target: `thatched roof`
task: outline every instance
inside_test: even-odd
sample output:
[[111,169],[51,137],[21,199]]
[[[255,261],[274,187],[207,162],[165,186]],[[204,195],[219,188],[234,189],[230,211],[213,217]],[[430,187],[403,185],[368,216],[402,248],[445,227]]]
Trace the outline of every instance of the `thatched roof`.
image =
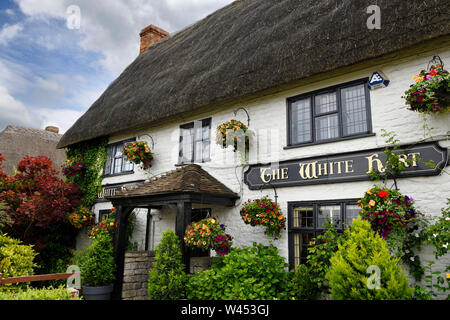
[[190,164],[162,174],[148,181],[116,192],[114,196],[106,197],[109,199],[120,198],[124,198],[178,193],[189,193],[208,194],[236,199],[240,197],[239,196],[199,166],[195,164]]
[[16,165],[27,155],[30,156],[41,156],[41,155],[49,157],[52,161],[56,170],[60,171],[61,167],[66,162],[66,155],[64,150],[59,150],[55,147],[63,135],[49,131],[10,125],[2,132],[0,132],[0,152],[6,160],[3,164],[5,173],[12,174]]
[[[151,46],[132,63],[108,88],[83,116],[64,135],[57,147],[62,147],[98,137],[111,135],[144,128],[176,116],[213,107],[320,74],[392,53],[450,33],[450,26],[448,1],[442,0],[273,0],[243,0],[234,2],[178,33]],[[381,30],[368,30],[367,25],[367,7],[376,3],[381,9]]]

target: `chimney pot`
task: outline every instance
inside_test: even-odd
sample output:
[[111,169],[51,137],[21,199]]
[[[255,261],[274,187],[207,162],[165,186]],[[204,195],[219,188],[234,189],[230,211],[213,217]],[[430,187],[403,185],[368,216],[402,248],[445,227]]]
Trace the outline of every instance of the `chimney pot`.
[[140,33],[141,40],[140,45],[140,54],[144,52],[148,47],[168,36],[170,36],[168,32],[160,28],[153,25],[149,25],[149,26],[143,29]]
[[45,129],[45,131],[47,131],[55,133],[59,133],[59,128],[54,126],[47,126]]

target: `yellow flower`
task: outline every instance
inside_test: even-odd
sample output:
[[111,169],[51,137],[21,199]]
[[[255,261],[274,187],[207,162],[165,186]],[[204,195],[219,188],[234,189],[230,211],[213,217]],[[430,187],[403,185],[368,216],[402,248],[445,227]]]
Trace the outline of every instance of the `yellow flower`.
[[450,273],[446,273],[446,278],[449,279],[450,279]]
[[366,192],[367,194],[372,195],[370,187]]
[[370,206],[374,206],[375,205],[375,201],[374,200],[370,200],[369,203]]

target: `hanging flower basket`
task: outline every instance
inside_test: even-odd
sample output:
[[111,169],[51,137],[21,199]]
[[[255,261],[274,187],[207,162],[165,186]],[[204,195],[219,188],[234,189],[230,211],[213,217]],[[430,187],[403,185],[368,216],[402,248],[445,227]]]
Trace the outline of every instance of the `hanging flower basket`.
[[83,173],[85,169],[85,167],[81,159],[77,157],[73,157],[75,158],[71,158],[67,159],[66,163],[62,166],[62,171],[65,177],[69,178],[75,176],[75,175],[79,175]]
[[73,212],[68,215],[68,219],[71,224],[77,229],[81,229],[84,227],[92,226],[95,222],[95,218],[92,212],[87,208],[83,206],[80,206],[73,211]]
[[367,190],[362,199],[358,201],[358,206],[362,209],[361,214],[362,218],[369,221],[374,231],[379,233],[381,237],[385,239],[388,238],[391,232],[405,230],[408,225],[414,224],[417,215],[413,205],[413,199],[395,190],[389,189],[383,189],[379,187],[374,187]]
[[281,231],[285,229],[286,223],[286,219],[283,215],[279,206],[279,204],[274,202],[266,196],[260,199],[248,200],[242,207],[240,211],[241,217],[246,224],[250,224],[252,226],[261,226],[265,227],[265,234],[269,237],[273,238],[276,240],[281,237]]
[[192,223],[187,227],[185,232],[184,241],[188,246],[200,248],[204,250],[213,249],[218,255],[225,255],[230,252],[232,244],[232,237],[224,231],[226,227],[218,222],[217,218],[207,218],[198,222]]
[[[245,154],[248,154],[250,145],[250,141],[254,134],[247,126],[240,121],[236,120],[231,120],[222,124],[217,127],[216,143],[222,147],[222,148],[226,148],[230,145],[232,145],[234,149],[234,152],[238,150],[238,147],[241,143],[245,145]],[[232,137],[233,141],[227,141],[227,137]]]
[[409,90],[405,92],[405,96],[402,97],[406,100],[409,110],[416,111],[422,113],[427,113],[431,114],[438,113],[445,113],[449,111],[450,105],[450,91],[449,87],[450,81],[450,76],[448,71],[443,69],[441,64],[430,66],[429,70],[423,70],[417,75],[412,78],[417,82],[411,85]]
[[112,236],[113,236],[116,231],[118,227],[118,223],[114,220],[116,219],[110,215],[110,217],[106,219],[103,220],[97,224],[92,226],[92,227],[88,232],[88,236],[93,239],[97,237],[100,234],[106,234]]
[[152,165],[153,155],[150,149],[145,141],[137,141],[128,144],[123,148],[122,153],[127,156],[128,160],[138,165],[141,164],[144,170],[149,169]]

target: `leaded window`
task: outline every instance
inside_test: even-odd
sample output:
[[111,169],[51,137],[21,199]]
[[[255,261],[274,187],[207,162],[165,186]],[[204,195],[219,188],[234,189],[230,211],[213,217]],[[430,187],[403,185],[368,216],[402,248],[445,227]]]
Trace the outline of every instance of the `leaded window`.
[[358,199],[352,199],[348,200],[319,201],[305,202],[292,202],[288,203],[288,228],[289,258],[290,267],[294,268],[300,264],[305,264],[308,253],[308,249],[311,241],[324,231],[326,221],[330,221],[339,231],[343,231],[347,226],[351,225],[353,219],[358,217],[359,209],[356,204]]
[[320,143],[367,135],[371,133],[369,92],[366,81],[358,81],[294,97],[288,99],[288,145],[291,146]]

